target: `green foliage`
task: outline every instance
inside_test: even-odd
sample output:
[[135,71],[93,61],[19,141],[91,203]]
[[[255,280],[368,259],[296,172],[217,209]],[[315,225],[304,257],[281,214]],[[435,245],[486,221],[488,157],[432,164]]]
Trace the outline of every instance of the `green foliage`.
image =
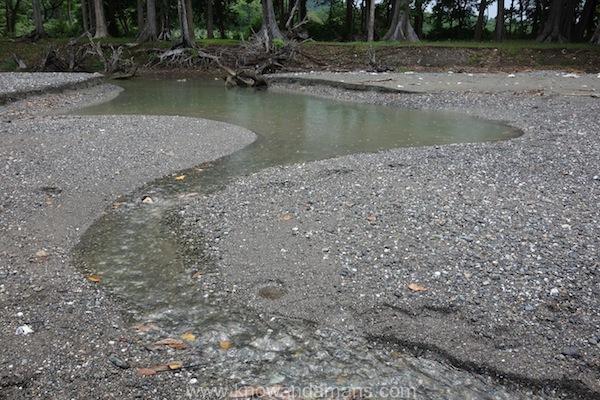
[[[422,39],[430,41],[441,41],[444,47],[448,40],[466,42],[473,38],[480,0],[417,0],[410,2],[412,23],[418,18],[422,22],[423,32]],[[213,8],[214,36],[226,40],[246,40],[261,28],[262,13],[261,0],[212,0]],[[342,41],[346,36],[346,0],[307,0],[308,22],[302,28],[310,38],[319,41]],[[68,38],[78,36],[83,31],[81,9],[81,0],[42,0],[45,31],[53,38]],[[506,19],[507,37],[513,39],[533,39],[538,28],[543,25],[547,10],[542,15],[542,20],[535,20],[540,14],[536,12],[534,2],[507,2]],[[121,37],[126,41],[132,41],[138,31],[136,0],[104,0],[106,17],[110,34],[114,37]],[[21,0],[16,16],[15,33],[17,37],[28,35],[33,29],[31,0]],[[157,18],[168,15],[172,38],[180,36],[176,0],[157,0]],[[392,0],[376,0],[375,37],[380,39],[389,27]],[[206,8],[207,0],[192,0],[195,34],[200,41],[207,38]],[[364,38],[366,34],[366,1],[354,1],[352,35],[356,39]],[[286,23],[290,6],[295,0],[274,1],[275,11],[280,28]],[[4,36],[7,23],[7,12],[17,0],[3,0],[0,9],[0,37]],[[483,37],[487,40],[492,39],[495,22],[493,18],[486,18]],[[578,0],[580,4],[576,9],[574,23],[581,17],[584,0]],[[593,23],[600,23],[600,16],[596,16]],[[585,39],[592,35],[587,28]],[[159,30],[162,24],[158,21]],[[600,5],[596,12],[600,13]]]
[[0,71],[12,72],[17,70],[18,66],[17,62],[11,57],[12,58],[7,58],[4,60],[0,61]]
[[234,2],[230,7],[230,10],[235,17],[234,21],[237,31],[233,38],[243,40],[248,39],[252,34],[260,29],[262,20],[262,9],[260,0],[243,0]]
[[280,49],[284,47],[285,46],[285,42],[283,39],[279,38],[275,38],[274,40],[273,38],[273,47],[276,49]]

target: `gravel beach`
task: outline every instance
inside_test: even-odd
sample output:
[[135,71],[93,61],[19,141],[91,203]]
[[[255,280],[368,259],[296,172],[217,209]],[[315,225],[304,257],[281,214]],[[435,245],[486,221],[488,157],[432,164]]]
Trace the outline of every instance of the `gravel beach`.
[[[455,111],[509,123],[525,132],[520,138],[502,142],[407,148],[268,169],[238,180],[219,193],[180,200],[181,242],[203,243],[217,270],[199,279],[203,291],[226,294],[223,299],[248,307],[266,321],[275,316],[343,333],[339,337],[360,336],[377,343],[533,388],[562,389],[564,399],[597,399],[600,395],[600,274],[598,270],[600,161],[598,144],[600,100],[591,96],[600,90],[595,74],[582,77],[543,76],[567,92],[508,91],[494,83],[503,77],[474,76],[470,91],[438,90],[414,94],[346,91],[321,85],[277,84],[272,90],[288,90],[337,99],[417,109]],[[61,76],[60,85],[50,85],[51,93],[11,103],[0,108],[0,335],[0,398],[184,398],[191,385],[201,385],[215,372],[235,382],[235,373],[222,366],[241,363],[226,354],[228,363],[201,369],[197,348],[152,350],[151,342],[171,334],[148,325],[134,327],[126,320],[127,306],[73,266],[70,253],[88,227],[111,207],[121,207],[118,198],[157,178],[230,154],[253,142],[256,135],[243,128],[195,118],[156,116],[79,116],[58,114],[78,107],[110,100],[120,89],[108,84],[69,90],[98,83],[95,76]],[[11,93],[19,87],[19,98],[37,94],[53,81],[45,75],[0,74],[0,92]],[[185,366],[148,378],[136,373],[136,368],[167,364]],[[374,79],[368,74],[350,74],[359,81]],[[576,93],[568,89],[583,84],[590,88]],[[406,79],[433,79],[433,75],[421,74]]]
[[28,73],[0,73],[0,104],[38,94],[54,92],[59,92],[68,89],[76,89],[97,84],[104,77],[100,74],[46,72]]
[[[265,318],[276,315],[305,320],[344,331],[353,330],[371,339],[396,345],[413,353],[442,358],[459,367],[534,386],[563,388],[569,398],[598,398],[600,394],[600,278],[599,263],[600,231],[598,207],[600,203],[600,100],[590,96],[508,92],[490,89],[492,83],[482,78],[482,93],[476,91],[409,94],[350,92],[322,86],[278,85],[282,89],[346,100],[420,109],[455,111],[508,123],[523,130],[521,138],[501,142],[397,149],[376,154],[362,154],[305,164],[274,168],[238,180],[226,189],[185,207],[185,229],[189,237],[205,236],[207,251],[215,258],[220,271],[214,285],[236,293],[232,298],[258,310]],[[585,81],[594,82],[595,76],[585,76]],[[263,295],[275,291],[279,296]]]
[[[70,261],[70,251],[87,227],[119,197],[155,178],[211,160],[238,150],[255,139],[255,135],[247,130],[222,123],[191,118],[128,116],[104,117],[60,116],[59,111],[107,100],[119,93],[119,88],[108,84],[85,89],[35,97],[9,104],[0,110],[0,336],[3,345],[0,354],[0,398],[12,399],[23,398],[173,398],[183,396],[189,379],[189,373],[166,374],[150,381],[138,376],[132,366],[147,366],[164,362],[165,354],[156,355],[148,352],[142,339],[123,319],[123,308],[74,268]],[[34,92],[46,83],[47,76],[3,74],[0,79],[6,93],[18,86],[32,87]],[[76,74],[71,81],[65,76],[63,89],[82,81]]]

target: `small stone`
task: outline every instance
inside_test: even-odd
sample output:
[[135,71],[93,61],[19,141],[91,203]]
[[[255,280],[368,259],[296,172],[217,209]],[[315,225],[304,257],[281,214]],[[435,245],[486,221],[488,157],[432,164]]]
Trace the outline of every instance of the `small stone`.
[[127,369],[131,367],[130,366],[128,362],[120,358],[113,355],[112,354],[109,358],[109,361],[114,365],[118,367],[123,369]]
[[550,295],[553,296],[558,296],[560,294],[559,289],[555,287],[550,290]]
[[575,358],[579,358],[581,355],[576,347],[572,346],[570,346],[566,348],[561,352],[562,355]]
[[149,196],[144,196],[142,199],[142,203],[147,204],[152,204],[154,203],[153,199]]

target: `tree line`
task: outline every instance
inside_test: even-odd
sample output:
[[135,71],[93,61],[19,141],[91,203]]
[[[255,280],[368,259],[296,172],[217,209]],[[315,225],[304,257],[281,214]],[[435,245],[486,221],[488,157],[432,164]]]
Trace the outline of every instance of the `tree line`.
[[[55,36],[75,36],[88,31],[96,38],[115,36],[136,37],[139,42],[177,39],[183,46],[193,46],[199,35],[206,38],[247,38],[251,35],[264,36],[270,42],[295,37],[323,40],[368,41],[417,41],[421,39],[442,40],[452,39],[477,40],[535,39],[541,42],[590,42],[600,45],[600,0],[333,0],[4,0],[3,17],[3,36],[14,37],[22,34],[34,39],[45,37],[50,33]],[[490,18],[488,8],[497,2],[497,16]]]

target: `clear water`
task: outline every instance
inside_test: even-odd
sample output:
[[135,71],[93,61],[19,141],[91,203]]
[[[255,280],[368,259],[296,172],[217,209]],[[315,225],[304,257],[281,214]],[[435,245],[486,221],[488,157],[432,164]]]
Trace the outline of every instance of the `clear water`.
[[[237,176],[257,171],[270,166],[315,160],[359,152],[371,152],[395,147],[500,140],[516,137],[519,132],[507,126],[453,114],[423,112],[341,102],[303,95],[269,91],[226,90],[220,82],[190,81],[138,80],[121,84],[126,90],[113,101],[83,110],[83,114],[151,114],[193,116],[234,123],[256,132],[260,137],[253,145],[220,160],[186,171],[186,181],[179,182],[170,177],[157,180],[124,199],[120,207],[109,211],[87,231],[75,254],[76,260],[86,272],[100,274],[104,286],[128,304],[134,321],[151,322],[160,327],[156,337],[176,336],[186,331],[193,331],[198,338],[195,344],[205,379],[214,384],[281,384],[299,386],[356,387],[371,388],[377,398],[377,387],[409,388],[410,398],[445,399],[534,399],[531,394],[507,389],[484,377],[467,373],[440,363],[409,356],[345,333],[316,329],[309,324],[278,319],[266,320],[227,300],[229,294],[215,291],[212,282],[219,279],[218,272],[202,254],[202,237],[184,244],[177,232],[178,209],[191,193],[207,194],[218,189]],[[234,344],[227,352],[219,348],[219,341],[227,339]],[[150,195],[156,202],[151,205],[141,205],[141,195]],[[196,271],[204,274],[201,280],[193,278]]]

